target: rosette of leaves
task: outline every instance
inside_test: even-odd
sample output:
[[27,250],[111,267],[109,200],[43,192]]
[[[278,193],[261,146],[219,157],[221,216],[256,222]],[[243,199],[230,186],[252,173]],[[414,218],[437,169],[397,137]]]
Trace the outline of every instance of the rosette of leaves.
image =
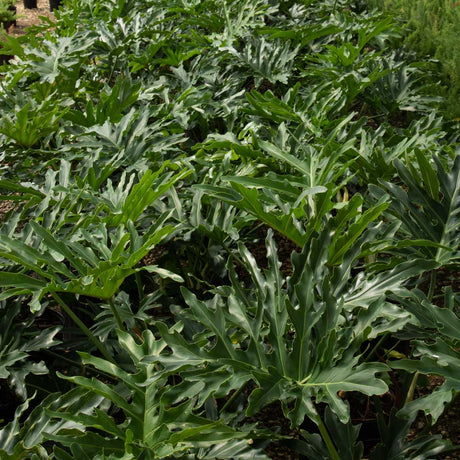
[[[442,440],[440,435],[429,435],[421,433],[412,433],[412,437],[407,439],[416,416],[414,415],[408,419],[401,419],[396,416],[396,410],[392,409],[387,421],[381,411],[378,415],[378,427],[380,435],[380,441],[370,454],[368,458],[372,460],[417,460],[431,458],[433,456],[453,449],[446,441]],[[342,424],[330,409],[326,408],[324,415],[325,424],[337,448],[339,460],[362,460],[364,452],[363,442],[358,440],[360,433],[361,425]],[[302,438],[298,440],[287,440],[282,443],[310,459],[332,459],[325,444],[317,433],[310,433],[304,430],[300,430]]]
[[[113,363],[81,352],[82,363],[93,367],[102,374],[101,378],[74,377],[60,376],[77,385],[80,390],[105,399],[112,406],[110,411],[96,408],[88,412],[65,406],[61,409],[45,409],[45,414],[53,420],[70,423],[76,427],[71,430],[56,429],[45,434],[44,438],[54,442],[54,458],[65,460],[84,455],[92,459],[102,455],[106,458],[136,459],[141,458],[167,458],[180,455],[194,454],[193,458],[253,458],[266,459],[259,449],[252,448],[250,444],[251,429],[237,431],[218,420],[214,421],[194,414],[195,400],[186,393],[176,392],[174,398],[168,397],[168,376],[172,373],[158,366],[158,357],[166,345],[162,339],[155,340],[152,332],[145,331],[139,344],[129,334],[118,331],[119,344],[130,357],[134,366],[133,372],[128,372]],[[149,357],[150,363],[143,362],[145,357]],[[62,448],[67,447],[72,455]]]
[[38,361],[31,356],[35,352],[47,349],[61,343],[54,338],[61,328],[59,326],[47,328],[40,331],[33,328],[35,316],[24,316],[21,321],[21,302],[17,301],[10,301],[2,300],[0,304],[0,380],[5,379],[23,401],[27,395],[25,378],[30,374],[41,375],[49,372],[43,359]]
[[[435,423],[444,411],[446,407],[460,393],[460,380],[458,374],[460,363],[459,347],[460,343],[460,323],[459,310],[460,300],[458,294],[453,292],[452,287],[445,290],[444,307],[434,306],[421,291],[415,290],[410,298],[402,301],[405,309],[414,315],[416,321],[410,332],[414,339],[412,343],[414,348],[412,359],[404,359],[389,362],[394,369],[401,369],[413,374],[413,386],[410,390],[405,406],[398,413],[398,417],[411,418],[416,416],[419,411],[423,411],[430,419],[430,423]],[[418,398],[414,398],[415,385],[419,374],[432,374],[440,376],[444,379],[444,383],[436,388],[431,394]]]
[[427,95],[422,81],[420,82],[424,75],[417,67],[417,63],[410,65],[406,65],[399,56],[389,56],[389,58],[384,60],[384,67],[392,70],[389,73],[385,74],[370,87],[366,96],[367,103],[382,112],[382,114],[387,115],[400,111],[415,112],[429,112],[443,99],[439,97]]
[[408,439],[413,424],[415,420],[416,414],[411,415],[408,419],[397,417],[397,411],[394,407],[391,411],[387,421],[386,422],[382,413],[378,414],[378,425],[380,437],[380,441],[370,455],[370,460],[412,460],[436,458],[434,456],[454,449],[448,442],[442,439],[440,435],[434,435],[421,433],[415,435],[415,438]]
[[[384,42],[388,37],[388,31],[392,26],[390,17],[378,20],[374,18],[360,21],[356,17],[345,15],[341,18],[345,25],[345,31],[338,35],[337,43],[326,45],[323,51],[305,56],[309,64],[302,75],[310,81],[315,81],[317,77],[327,78],[328,82],[323,89],[329,92],[338,87],[345,97],[344,105],[339,109],[349,109],[367,88],[389,73],[389,69],[384,67],[378,58],[380,53],[376,51],[374,46],[368,46],[373,42],[380,40]],[[362,26],[354,32],[348,30],[358,24]],[[354,44],[350,38],[353,33],[357,35]]]
[[[9,113],[4,113],[0,122],[0,131],[9,141],[13,141],[18,147],[30,149],[36,149],[49,147],[50,141],[50,137],[59,130],[60,125],[60,121],[69,108],[64,105],[57,104],[55,100],[50,98],[39,102],[34,101],[25,103],[22,107],[15,107],[13,111]],[[17,149],[9,154],[20,154]]]
[[[459,267],[459,255],[460,233],[458,232],[460,207],[460,155],[456,155],[454,161],[446,166],[434,154],[430,162],[421,150],[415,150],[417,168],[409,163],[405,165],[401,160],[394,160],[394,165],[404,186],[385,181],[380,181],[384,189],[392,198],[391,204],[386,212],[395,217],[398,231],[396,235],[402,240],[416,239],[420,244],[413,247],[395,251],[405,258],[409,256],[424,257],[428,260],[433,260],[445,267],[454,269]],[[377,198],[381,199],[383,195],[383,189],[371,185],[370,190]]]
[[[264,152],[277,161],[278,165],[287,170],[280,173],[271,170],[264,176],[248,176],[244,170],[238,175],[224,176],[220,179],[225,185],[198,184],[193,187],[246,212],[288,238],[302,248],[313,233],[321,228],[323,218],[337,205],[331,199],[347,182],[347,178],[341,178],[348,165],[341,163],[339,156],[350,147],[351,143],[347,141],[343,147],[331,153],[334,138],[338,131],[349,121],[350,116],[339,122],[329,135],[321,149],[308,146],[304,149],[297,140],[294,147],[288,143],[281,148],[271,142],[259,140],[255,141],[257,148],[239,145],[232,141],[222,140],[225,145],[229,145],[239,153],[245,151],[244,156],[249,152],[255,158],[261,158]],[[361,225],[365,226],[388,205],[381,201],[377,207],[362,216]],[[279,129],[280,138],[284,139],[288,138],[286,128],[283,123]],[[361,196],[356,195],[352,205],[357,209],[363,201]]]
[[[140,265],[140,261],[151,249],[174,231],[174,226],[164,224],[171,213],[167,212],[157,215],[146,230],[137,228],[135,223],[156,200],[177,181],[186,175],[186,170],[178,173],[163,173],[163,167],[155,172],[147,170],[135,185],[133,175],[129,178],[122,176],[116,188],[109,180],[105,191],[99,194],[81,182],[70,180],[70,165],[64,161],[59,175],[49,174],[41,191],[5,180],[1,185],[9,190],[24,193],[26,199],[22,209],[5,224],[0,235],[1,260],[0,286],[6,288],[2,293],[3,299],[21,295],[31,295],[30,307],[32,312],[41,310],[41,299],[49,293],[107,359],[113,359],[80,319],[65,299],[70,299],[72,304],[78,304],[78,296],[84,296],[108,302],[119,329],[125,327],[112,300],[123,282],[130,276],[143,271],[180,281],[180,277],[160,267]],[[28,221],[19,231],[18,225],[25,216]]]
[[13,420],[0,429],[0,458],[7,460],[26,459],[46,459],[50,458],[50,454],[44,445],[44,433],[56,433],[61,430],[71,430],[81,426],[81,424],[62,420],[51,419],[45,410],[52,411],[61,410],[88,415],[97,408],[103,409],[103,397],[82,388],[76,388],[63,395],[56,393],[49,394],[39,403],[32,397],[28,399],[16,409],[15,416]]
[[405,295],[404,281],[426,270],[427,266],[419,261],[411,261],[375,275],[363,272],[350,282],[350,273],[365,244],[373,239],[375,230],[350,223],[348,230],[344,231],[345,223],[353,220],[359,213],[351,203],[330,220],[320,232],[315,232],[300,254],[292,253],[294,274],[286,279],[281,272],[272,233],[268,235],[266,243],[269,267],[262,272],[248,250],[240,243],[238,260],[251,275],[251,289],[246,289],[237,276],[232,262],[227,266],[232,285],[216,288],[212,300],[200,300],[187,289],[181,290],[190,309],[186,319],[197,322],[202,331],[194,340],[185,340],[176,326],[172,328],[161,322],[157,323],[158,330],[170,349],[170,354],[161,354],[159,359],[166,368],[180,372],[183,391],[200,391],[201,404],[210,396],[223,397],[232,389],[240,389],[251,380],[256,385],[250,393],[246,413],[251,416],[273,401],[281,401],[285,414],[294,426],[299,426],[306,416],[317,423],[330,452],[338,455],[316,408],[317,404],[326,403],[343,424],[349,421],[348,406],[337,393],[355,391],[370,395],[382,394],[389,388],[379,375],[389,370],[383,363],[366,362],[362,355],[363,344],[389,330],[400,330],[408,321],[410,315],[384,299],[388,290]]
[[[166,179],[161,169],[156,172],[146,171],[139,182],[134,185],[134,176],[127,182],[124,177],[116,190],[109,181],[107,191],[99,195],[72,190],[70,196],[76,200],[68,208],[57,206],[60,212],[31,220],[20,234],[10,227],[1,234],[2,257],[12,263],[2,263],[6,269],[1,274],[2,286],[21,286],[21,293],[33,293],[32,310],[40,309],[38,302],[46,292],[66,292],[109,300],[117,291],[123,280],[138,270],[135,266],[150,249],[173,231],[173,226],[163,225],[168,217],[168,213],[160,215],[144,234],[139,234],[134,223],[151,204],[186,173],[182,172]],[[81,208],[82,204],[93,205],[93,215],[84,214],[76,223],[70,213]],[[35,278],[23,273],[12,272],[18,265],[39,275]],[[46,195],[41,194],[42,204],[48,206]],[[20,186],[13,186],[9,182],[4,185],[23,190]],[[37,192],[31,189],[32,199],[36,198]],[[78,200],[80,207],[72,208]],[[11,295],[18,295],[14,287]],[[65,192],[60,198],[66,200]],[[43,212],[40,205],[37,212]],[[69,170],[67,165],[64,172]]]

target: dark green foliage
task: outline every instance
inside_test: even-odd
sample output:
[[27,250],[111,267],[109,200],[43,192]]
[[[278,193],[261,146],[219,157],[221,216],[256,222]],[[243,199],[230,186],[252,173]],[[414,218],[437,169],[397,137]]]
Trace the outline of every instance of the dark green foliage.
[[[448,448],[447,441],[418,432],[410,442],[405,436],[419,410],[434,422],[458,393],[458,295],[449,287],[440,292],[435,279],[458,267],[459,156],[450,127],[439,113],[443,100],[428,92],[430,80],[422,62],[413,62],[404,51],[392,51],[400,30],[381,13],[364,11],[361,3],[344,0],[303,1],[183,0],[72,0],[57,12],[53,33],[45,25],[33,28],[25,39],[8,38],[4,50],[19,57],[4,69],[0,83],[0,198],[4,215],[0,222],[0,388],[13,401],[0,416],[0,458],[187,459],[267,459],[266,446],[274,440],[310,459],[427,458]],[[432,393],[417,399],[418,374],[442,375],[446,382]],[[280,425],[290,424],[299,437],[263,423],[263,413],[281,403]],[[371,423],[379,424],[380,439],[364,439]]]
[[437,67],[442,68],[443,84],[446,85],[445,91],[448,99],[448,114],[459,119],[460,113],[457,102],[460,97],[460,4],[455,0],[367,0],[370,5],[377,6],[394,15],[400,15],[406,22],[407,30],[404,41],[410,49],[416,51],[421,56],[431,56],[438,60]]

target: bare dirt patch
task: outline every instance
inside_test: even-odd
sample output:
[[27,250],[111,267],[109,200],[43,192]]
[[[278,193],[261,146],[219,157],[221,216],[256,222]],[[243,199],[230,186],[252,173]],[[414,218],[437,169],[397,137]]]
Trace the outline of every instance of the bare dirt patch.
[[49,18],[54,20],[54,14],[50,11],[49,4],[49,0],[37,0],[37,8],[32,9],[28,9],[24,8],[23,0],[19,0],[16,2],[17,14],[17,22],[16,26],[12,26],[8,32],[13,36],[17,36],[24,35],[27,28],[31,26],[40,24],[42,21],[41,16]]

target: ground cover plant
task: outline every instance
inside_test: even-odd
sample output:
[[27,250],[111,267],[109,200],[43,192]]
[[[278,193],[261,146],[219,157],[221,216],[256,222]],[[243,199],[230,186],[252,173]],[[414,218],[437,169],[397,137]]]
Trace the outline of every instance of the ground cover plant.
[[381,8],[390,14],[402,17],[405,21],[405,43],[410,50],[414,51],[420,56],[424,56],[430,61],[430,57],[437,59],[431,65],[432,69],[438,72],[439,78],[444,86],[443,90],[446,97],[446,105],[445,109],[450,116],[460,118],[460,111],[457,103],[460,92],[460,83],[459,79],[460,71],[460,41],[459,37],[460,27],[460,6],[455,0],[418,0],[414,1],[402,0],[369,0],[369,5]]
[[[3,215],[0,224],[0,372],[1,402],[0,459],[52,458],[129,459],[179,458],[230,459],[256,458],[361,459],[430,459],[455,448],[430,430],[458,394],[459,338],[458,294],[460,182],[460,152],[455,124],[439,115],[443,100],[426,92],[427,76],[398,49],[401,29],[384,15],[349,0],[296,1],[188,0],[72,0],[56,13],[56,23],[34,27],[24,38],[6,37],[2,53],[17,57],[2,69],[0,100],[2,150],[0,187]],[[269,412],[278,414],[274,423],[265,421]]]

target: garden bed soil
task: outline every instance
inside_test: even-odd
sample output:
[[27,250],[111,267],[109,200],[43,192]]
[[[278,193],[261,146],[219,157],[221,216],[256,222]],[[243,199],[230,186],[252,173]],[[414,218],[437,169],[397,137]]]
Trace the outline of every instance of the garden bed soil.
[[3,220],[4,217],[10,210],[14,208],[14,203],[13,201],[3,200],[5,201],[0,201],[0,221]]
[[9,29],[9,33],[13,36],[17,36],[24,35],[27,28],[31,26],[40,24],[42,21],[39,16],[47,17],[53,19],[54,19],[54,13],[50,12],[49,0],[37,0],[37,8],[32,9],[28,9],[24,8],[23,0],[19,0],[16,2],[17,12],[17,24]]

